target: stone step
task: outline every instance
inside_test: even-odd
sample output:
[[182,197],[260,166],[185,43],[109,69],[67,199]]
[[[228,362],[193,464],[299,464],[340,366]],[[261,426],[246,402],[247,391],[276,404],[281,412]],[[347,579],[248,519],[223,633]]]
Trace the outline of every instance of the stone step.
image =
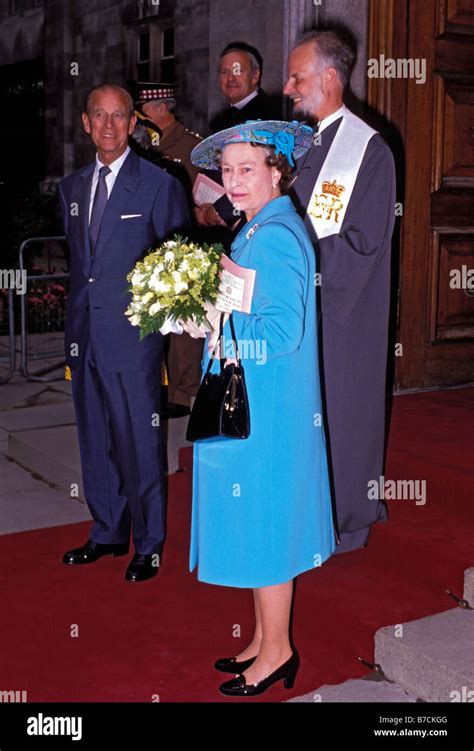
[[10,459],[0,455],[0,504],[1,508],[0,521],[0,535],[67,524],[89,520],[90,516],[86,504],[76,498],[70,497],[60,489],[52,488]]
[[[71,399],[53,404],[39,405],[28,407],[0,411],[0,428],[2,428],[11,434],[21,431],[28,431],[59,426],[69,426],[75,424],[74,408]],[[69,399],[65,395],[63,399]]]
[[83,498],[80,458],[75,425],[64,425],[31,430],[21,430],[10,434],[8,455],[22,466],[35,473],[48,482],[62,489],[70,494],[72,485],[78,485],[78,497]]
[[333,685],[326,684],[313,691],[302,696],[290,699],[287,703],[360,703],[412,703],[417,701],[417,696],[409,693],[396,684],[385,680],[374,680],[363,678],[361,679],[350,679],[341,684]]
[[474,566],[465,570],[464,579],[464,583],[463,598],[469,602],[470,606],[474,609]]
[[[454,608],[447,611],[410,622],[382,628],[377,631],[375,637],[375,662],[381,666],[383,675],[375,673],[361,679],[352,679],[338,685],[324,685],[307,694],[288,700],[292,702],[372,702],[474,702],[474,610]],[[474,608],[474,566],[465,571],[463,596]]]
[[2,428],[0,428],[0,455],[4,455],[8,453],[9,443],[9,433],[5,430]]
[[26,390],[23,402],[18,401],[17,408],[0,410],[0,427],[8,436],[8,449],[4,452],[22,466],[38,475],[52,485],[60,488],[69,494],[73,483],[78,485],[79,491],[78,497],[82,497],[82,491],[79,454],[76,437],[75,418],[73,404],[67,388],[56,391],[43,385],[40,390]]
[[[80,458],[72,402],[18,409],[0,412],[0,452],[10,456],[21,465],[40,476],[50,483],[70,493],[72,484],[77,484],[79,488],[79,498],[83,498]],[[163,438],[167,451],[167,473],[172,474],[180,468],[179,455],[182,446],[191,446],[185,439],[187,417],[162,422]]]
[[29,399],[33,398],[44,391],[46,387],[44,383],[30,382],[24,382],[16,383],[11,382],[1,385],[0,392],[0,410],[6,410],[21,406],[27,406]]
[[474,699],[474,610],[466,610],[459,607],[454,609],[404,624],[380,628],[375,635],[375,662],[380,664],[386,677],[426,702],[453,702],[457,697],[467,696],[471,690]]

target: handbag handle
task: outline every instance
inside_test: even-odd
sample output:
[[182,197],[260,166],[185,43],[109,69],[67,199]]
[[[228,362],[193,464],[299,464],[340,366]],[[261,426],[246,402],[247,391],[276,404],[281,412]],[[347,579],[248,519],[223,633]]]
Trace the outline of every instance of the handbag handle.
[[[219,335],[215,346],[210,358],[206,372],[205,377],[209,375],[216,352],[220,346],[221,340],[223,336],[223,321],[225,313],[221,313],[219,321]],[[231,313],[229,317],[232,339],[235,349],[236,358],[239,366],[241,365],[233,319]],[[223,373],[226,357],[220,359],[220,372]]]

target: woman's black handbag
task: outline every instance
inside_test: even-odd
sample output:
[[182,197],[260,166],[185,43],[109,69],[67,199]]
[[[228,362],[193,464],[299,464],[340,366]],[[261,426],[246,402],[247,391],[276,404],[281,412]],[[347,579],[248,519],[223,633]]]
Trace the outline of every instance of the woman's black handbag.
[[232,364],[225,366],[225,358],[220,358],[220,372],[216,374],[210,373],[214,356],[220,347],[223,334],[223,323],[224,313],[220,315],[219,332],[219,338],[196,396],[189,420],[186,437],[188,441],[195,441],[217,437],[246,439],[250,433],[250,419],[249,406],[244,373],[239,356],[232,315],[230,315],[230,326],[238,365]]

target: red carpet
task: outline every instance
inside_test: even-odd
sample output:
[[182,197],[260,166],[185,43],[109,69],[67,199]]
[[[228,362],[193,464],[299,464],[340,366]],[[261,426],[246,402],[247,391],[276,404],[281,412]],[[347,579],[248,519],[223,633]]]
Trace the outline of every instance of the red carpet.
[[[218,692],[218,684],[226,678],[211,667],[216,657],[238,653],[252,634],[252,597],[248,591],[201,584],[188,570],[191,473],[177,474],[170,479],[168,542],[158,578],[136,586],[123,580],[128,558],[105,558],[90,566],[73,568],[60,564],[63,551],[87,540],[88,523],[2,536],[1,541],[1,593],[0,636],[2,645],[1,690],[27,690],[29,701],[116,701],[151,702],[153,696],[161,701],[280,701],[309,692],[324,683],[337,683],[368,672],[357,661],[357,656],[373,660],[373,637],[378,628],[449,609],[455,605],[443,591],[448,587],[461,597],[463,570],[474,564],[472,427],[474,410],[474,388],[395,397],[393,406],[386,479],[427,480],[426,506],[407,500],[389,501],[390,522],[376,526],[368,549],[332,558],[326,565],[299,577],[295,605],[294,636],[303,664],[291,692],[278,685],[254,700],[224,698]],[[232,637],[236,624],[241,624],[242,639]],[[75,623],[79,629],[77,639],[70,636]]]

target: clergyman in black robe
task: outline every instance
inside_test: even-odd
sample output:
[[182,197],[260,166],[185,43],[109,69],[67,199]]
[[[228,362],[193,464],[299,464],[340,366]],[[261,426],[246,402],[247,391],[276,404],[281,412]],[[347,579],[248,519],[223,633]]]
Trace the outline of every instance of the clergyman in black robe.
[[[320,127],[313,146],[297,163],[297,175],[292,188],[292,197],[308,229],[318,257],[322,350],[322,365],[330,459],[339,542],[336,552],[346,552],[367,544],[371,525],[388,517],[384,500],[370,498],[369,484],[383,475],[385,413],[385,394],[390,296],[391,240],[395,218],[395,178],[394,161],[390,150],[380,135],[374,134],[368,142],[339,232],[318,239],[307,209],[318,177],[342,121],[338,114],[342,106],[342,93],[350,73],[350,61],[340,70],[342,39],[326,35],[321,45],[319,32],[314,32],[291,53],[288,71],[289,79],[284,91],[295,101],[295,115],[308,114],[308,105],[312,107],[313,121],[319,120]],[[316,58],[323,72],[315,82],[310,78]],[[331,59],[331,45],[338,50],[338,54]],[[323,76],[327,72],[330,79],[327,83]]]

